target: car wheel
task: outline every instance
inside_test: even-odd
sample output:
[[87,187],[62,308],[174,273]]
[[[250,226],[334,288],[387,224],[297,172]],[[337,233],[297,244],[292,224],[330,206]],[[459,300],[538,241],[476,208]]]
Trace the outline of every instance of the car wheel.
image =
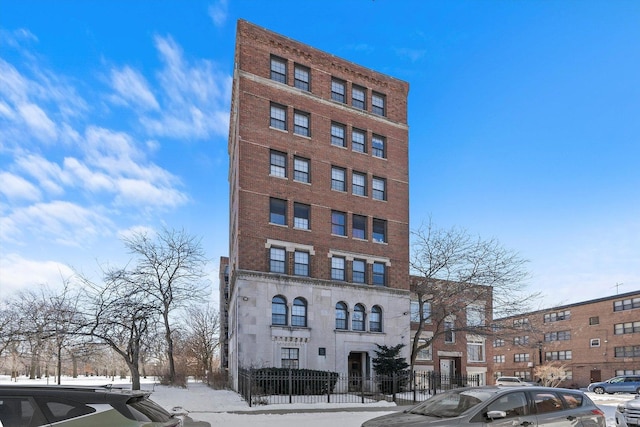
[[601,387],[595,387],[593,391],[595,392],[593,393],[600,394],[604,394],[604,389]]
[[639,394],[640,396],[640,388],[639,386],[636,390],[636,394]]

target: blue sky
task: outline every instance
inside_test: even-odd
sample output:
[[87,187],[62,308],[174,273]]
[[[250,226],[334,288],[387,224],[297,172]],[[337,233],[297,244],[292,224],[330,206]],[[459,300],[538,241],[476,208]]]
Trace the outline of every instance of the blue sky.
[[120,265],[130,259],[119,238],[139,229],[180,228],[200,237],[211,262],[212,283],[217,284],[217,260],[228,253],[227,133],[236,21],[243,19],[409,83],[410,167],[410,213],[412,230],[431,219],[438,227],[464,227],[470,234],[495,239],[530,261],[529,288],[544,293],[543,306],[576,302],[640,289],[640,1],[415,0],[235,1],[139,1],[0,0],[0,297],[12,290],[41,283],[58,284],[74,270],[98,277],[101,264]]

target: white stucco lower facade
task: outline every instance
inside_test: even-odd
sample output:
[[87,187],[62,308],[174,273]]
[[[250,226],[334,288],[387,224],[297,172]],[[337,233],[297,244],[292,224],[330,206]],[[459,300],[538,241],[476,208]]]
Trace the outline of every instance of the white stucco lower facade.
[[[410,338],[410,301],[409,292],[385,287],[335,282],[251,272],[238,272],[232,285],[229,308],[229,368],[235,386],[237,369],[242,368],[281,367],[293,361],[298,368],[338,372],[342,375],[356,375],[369,376],[373,373],[372,362],[379,345],[393,346],[408,343]],[[291,327],[293,302],[297,297],[306,302],[306,327]],[[272,321],[272,299],[277,296],[283,297],[286,302],[286,325],[274,325]],[[364,330],[354,330],[352,318],[356,303],[364,307]],[[347,306],[346,328],[336,329],[336,305],[341,302]],[[370,315],[374,305],[381,309],[381,332],[371,332]],[[402,357],[409,359],[409,349],[407,344],[403,349]]]

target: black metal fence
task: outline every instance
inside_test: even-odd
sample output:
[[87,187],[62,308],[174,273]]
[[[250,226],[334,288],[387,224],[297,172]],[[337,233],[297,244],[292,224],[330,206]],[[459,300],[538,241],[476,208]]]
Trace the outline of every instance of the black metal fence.
[[400,404],[410,404],[424,400],[439,392],[455,388],[480,385],[480,375],[465,375],[453,376],[432,371],[418,371],[404,375],[366,377],[354,376],[339,376],[335,373],[323,372],[313,374],[297,375],[295,370],[276,373],[247,369],[240,369],[238,377],[238,391],[251,406],[260,405],[298,403],[371,403],[383,400]]

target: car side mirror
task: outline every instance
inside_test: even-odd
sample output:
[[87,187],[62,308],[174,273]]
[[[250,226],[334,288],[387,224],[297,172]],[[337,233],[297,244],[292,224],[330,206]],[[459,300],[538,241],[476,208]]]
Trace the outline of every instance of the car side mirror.
[[486,418],[490,419],[490,420],[506,418],[507,415],[505,411],[494,410],[492,411],[488,411],[486,414]]

